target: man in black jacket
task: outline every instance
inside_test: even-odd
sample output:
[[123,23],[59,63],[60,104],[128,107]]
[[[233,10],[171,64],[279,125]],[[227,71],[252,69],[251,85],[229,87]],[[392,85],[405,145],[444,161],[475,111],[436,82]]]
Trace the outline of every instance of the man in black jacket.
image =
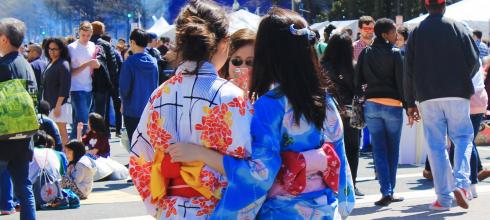
[[[33,147],[30,137],[25,139],[0,141],[0,177],[7,169],[11,177],[16,196],[19,200],[21,207],[20,219],[30,220],[35,219],[35,203],[32,188],[32,182],[28,179],[29,171],[29,164],[33,156]],[[0,20],[0,83],[15,78],[28,80],[29,84],[29,89],[32,92],[36,91],[36,81],[34,73],[30,65],[21,54],[19,54],[18,50],[22,43],[26,30],[25,25],[22,21],[12,18],[5,18]],[[0,191],[6,190],[11,191],[11,185],[6,186],[2,178],[0,182]],[[13,210],[2,210],[5,211],[11,211],[9,215]],[[3,192],[0,194],[7,194]]]
[[[443,16],[445,9],[445,0],[425,0],[426,7],[430,15],[416,27],[410,35],[405,56],[404,94],[408,107],[409,124],[419,120],[419,113],[415,101],[419,102],[419,106],[423,119],[424,132],[429,148],[429,159],[431,164],[435,188],[438,199],[429,207],[434,210],[447,210],[451,207],[452,199],[450,193],[454,192],[457,204],[463,208],[468,208],[467,191],[470,186],[469,176],[470,172],[470,156],[472,148],[473,130],[470,118],[470,97],[475,92],[471,80],[479,68],[478,57],[478,49],[471,36],[462,23],[454,21]],[[448,134],[455,146],[454,163],[452,170],[446,150],[446,134]]]
[[93,34],[91,41],[95,43],[99,49],[99,53],[97,57],[101,64],[101,68],[94,70],[93,83],[93,91],[94,101],[92,109],[95,112],[101,115],[105,118],[107,125],[109,125],[109,114],[110,98],[113,93],[117,91],[118,77],[118,67],[114,48],[112,47],[110,43],[102,39],[101,35],[105,33],[105,26],[102,22],[98,21],[91,22],[93,29]]

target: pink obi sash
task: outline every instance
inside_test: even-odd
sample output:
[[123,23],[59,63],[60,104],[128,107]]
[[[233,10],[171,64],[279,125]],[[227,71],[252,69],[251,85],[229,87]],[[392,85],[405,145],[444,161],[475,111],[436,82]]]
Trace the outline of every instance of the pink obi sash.
[[286,151],[281,153],[282,160],[282,164],[278,174],[276,180],[271,189],[268,196],[273,197],[281,195],[291,195],[295,196],[301,194],[321,190],[328,187],[337,193],[338,191],[340,166],[340,160],[334,149],[332,144],[326,142],[322,147],[317,149],[306,151],[300,153],[291,151]]

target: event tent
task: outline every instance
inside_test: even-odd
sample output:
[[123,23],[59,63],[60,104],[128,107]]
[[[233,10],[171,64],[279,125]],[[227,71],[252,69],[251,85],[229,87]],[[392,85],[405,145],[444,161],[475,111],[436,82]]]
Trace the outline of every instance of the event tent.
[[147,32],[151,32],[157,34],[159,36],[161,36],[162,35],[164,30],[169,26],[168,22],[162,17],[161,17],[157,20],[156,20],[154,24],[151,28],[147,30]]
[[316,23],[310,26],[311,29],[319,31],[321,36],[321,40],[323,40],[323,34],[322,34],[325,28],[330,24],[334,25],[337,29],[341,29],[348,28],[352,29],[353,33],[353,36],[356,36],[359,31],[358,25],[358,21],[356,20],[347,20],[343,21],[327,21],[319,23]]
[[[260,20],[259,16],[242,9],[237,11],[233,12],[228,15],[230,22],[229,29],[230,35],[240,29],[246,28],[250,29],[254,31],[257,31]],[[171,40],[175,40],[175,25],[162,25],[156,26],[157,24],[157,23],[150,29],[148,31],[156,33],[159,36],[169,37]]]
[[[484,36],[489,37],[490,27],[490,12],[487,10],[490,9],[490,0],[464,0],[448,6],[446,10],[445,16],[457,20],[461,21],[465,21],[472,29],[477,29],[483,32]],[[404,23],[409,27],[414,27],[429,15],[423,15],[413,19]]]

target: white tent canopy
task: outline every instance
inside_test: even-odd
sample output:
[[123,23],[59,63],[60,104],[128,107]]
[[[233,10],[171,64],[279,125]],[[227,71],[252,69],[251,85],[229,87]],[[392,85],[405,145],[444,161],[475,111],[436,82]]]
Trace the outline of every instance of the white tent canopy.
[[[451,5],[446,8],[446,12],[444,16],[451,18],[455,20],[464,21],[473,29],[477,29],[482,31],[484,35],[488,38],[490,30],[490,13],[488,10],[490,7],[490,0],[464,0]],[[413,27],[415,26],[425,19],[429,15],[423,15],[413,19],[404,23],[409,27]]]
[[159,18],[159,19],[155,21],[154,25],[149,29],[148,28],[147,32],[151,32],[157,34],[159,36],[161,36],[162,35],[164,30],[169,26],[170,26],[168,22],[162,17]]
[[353,33],[353,36],[356,36],[359,31],[358,26],[358,21],[356,20],[347,20],[343,21],[327,21],[319,23],[316,23],[310,26],[311,29],[316,30],[320,32],[321,38],[323,41],[323,34],[322,34],[325,28],[330,24],[334,25],[337,29],[341,29],[348,28],[352,29]]
[[[260,22],[260,18],[259,16],[242,9],[231,13],[228,15],[230,22],[229,29],[229,33],[232,34],[237,31],[241,29],[246,28],[256,31],[258,30],[258,26]],[[156,22],[155,25],[148,31],[152,32],[157,33],[158,36],[162,37],[162,36],[170,38],[172,41],[175,40],[175,25],[171,25],[163,26],[157,26],[155,30],[159,31],[151,31],[157,24]]]

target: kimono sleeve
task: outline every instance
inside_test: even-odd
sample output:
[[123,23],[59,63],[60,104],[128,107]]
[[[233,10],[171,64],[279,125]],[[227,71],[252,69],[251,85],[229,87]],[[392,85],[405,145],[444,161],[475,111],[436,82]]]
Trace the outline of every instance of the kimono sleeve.
[[339,178],[338,197],[338,202],[339,206],[338,209],[340,214],[344,219],[348,217],[354,208],[355,202],[354,188],[350,168],[346,157],[344,141],[343,134],[343,130],[342,121],[338,112],[336,106],[332,97],[328,95],[327,102],[327,110],[324,136],[326,141],[332,143],[341,163]]
[[252,138],[252,142],[251,155],[245,159],[241,159],[231,156],[224,156],[223,163],[228,182],[228,187],[224,189],[222,197],[211,219],[254,219],[266,198],[268,190],[271,188],[281,164],[280,152],[280,129],[284,110],[280,106],[277,101],[266,97],[263,97],[254,104],[255,112],[252,118],[250,130]]

